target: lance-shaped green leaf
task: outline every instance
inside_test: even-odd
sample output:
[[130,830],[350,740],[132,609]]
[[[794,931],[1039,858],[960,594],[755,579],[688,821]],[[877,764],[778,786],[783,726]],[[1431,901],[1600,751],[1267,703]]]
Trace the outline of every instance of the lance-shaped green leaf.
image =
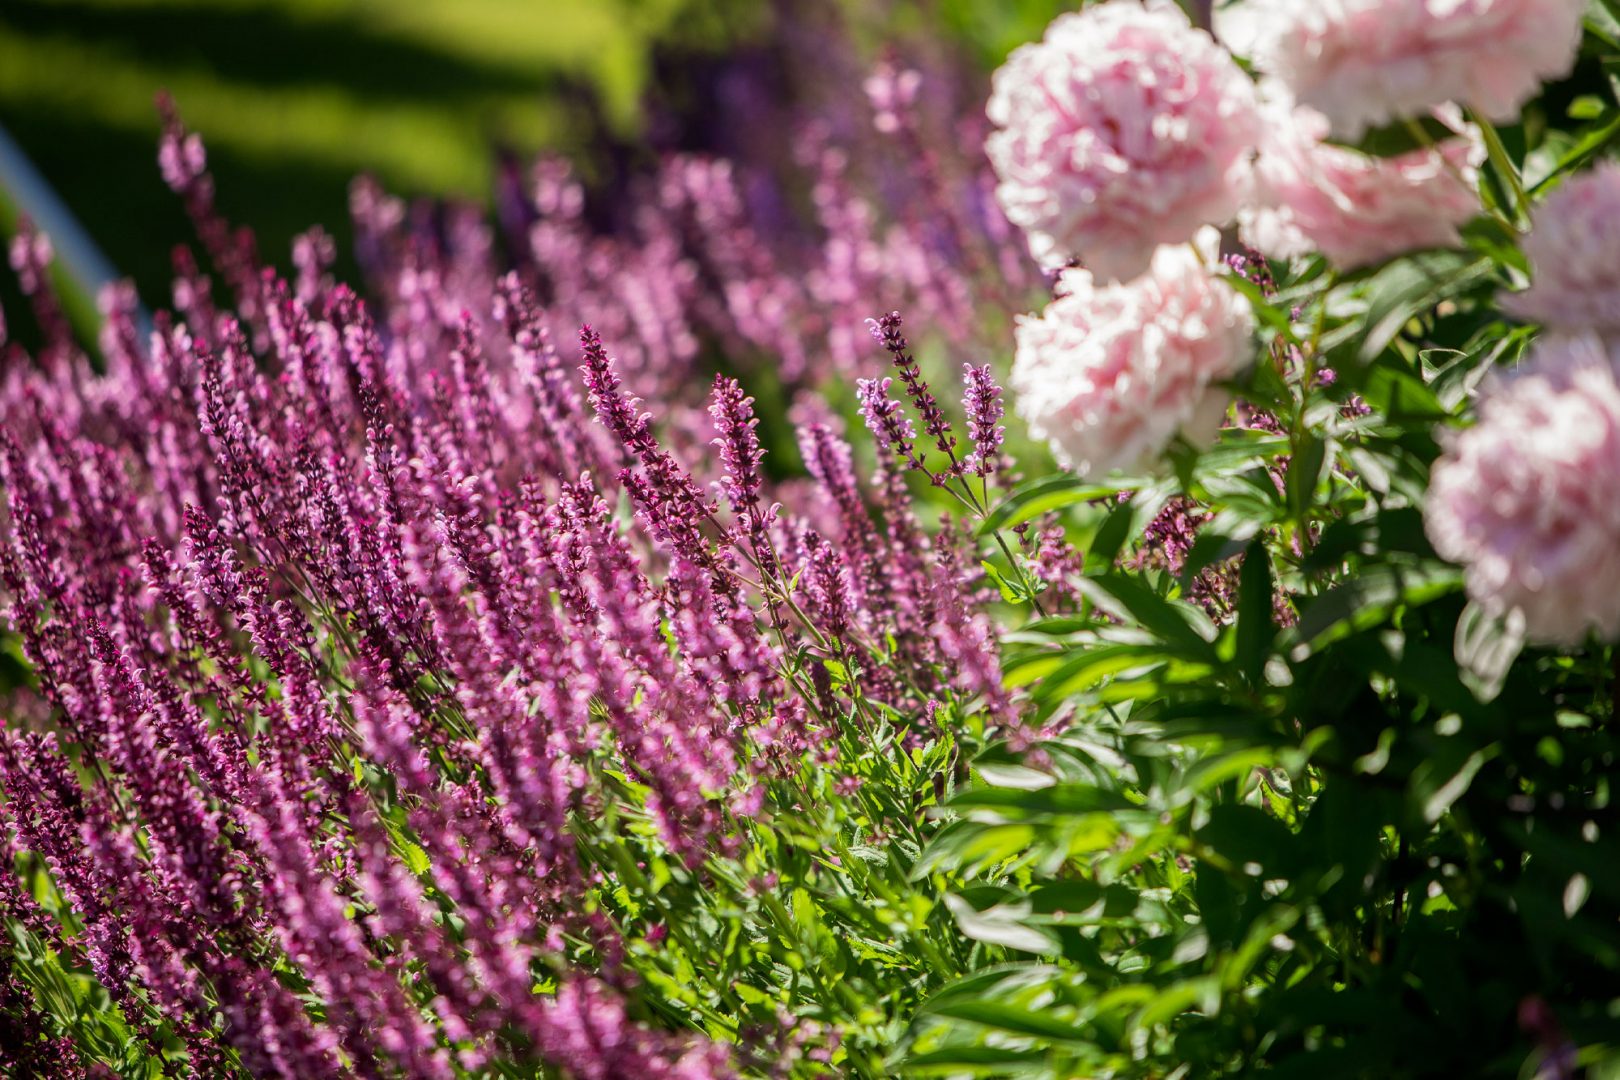
[[1420,605],[1457,591],[1462,587],[1462,573],[1453,567],[1436,564],[1409,566],[1384,564],[1361,569],[1356,575],[1306,604],[1299,622],[1284,638],[1290,655],[1296,662],[1302,660],[1334,642],[1385,623],[1395,609],[1403,605]]
[[1134,577],[1121,574],[1107,574],[1082,579],[1076,584],[1093,603],[1116,617],[1139,625],[1188,658],[1218,666],[1220,659],[1213,644],[1216,629],[1204,613],[1191,605],[1169,600],[1153,592]]
[[1030,521],[1056,510],[1137,489],[1144,485],[1142,481],[1130,479],[1101,483],[1068,474],[1062,474],[1029,482],[1014,490],[988,514],[979,529],[981,536]]

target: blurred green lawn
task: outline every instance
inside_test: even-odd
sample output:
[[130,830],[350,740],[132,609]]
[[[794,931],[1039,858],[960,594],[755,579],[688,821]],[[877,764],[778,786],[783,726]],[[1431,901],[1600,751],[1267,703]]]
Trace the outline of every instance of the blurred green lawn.
[[584,112],[625,132],[633,128],[649,43],[705,0],[113,0],[3,0],[0,4],[0,119],[123,274],[134,275],[147,302],[165,303],[169,249],[192,236],[174,197],[163,187],[155,163],[158,123],[152,101],[161,88],[172,92],[188,124],[204,134],[226,214],[257,229],[265,256],[285,264],[291,236],[315,223],[324,224],[347,249],[346,185],[355,173],[372,172],[394,191],[487,197],[494,144],[528,152],[585,138]]
[[[717,47],[766,6],[763,0],[0,0],[0,120],[122,274],[133,277],[148,305],[166,306],[172,245],[194,239],[176,198],[163,186],[156,167],[158,90],[171,91],[187,123],[206,139],[222,208],[233,221],[254,227],[264,257],[285,266],[294,234],[320,223],[338,239],[341,274],[351,275],[347,187],[355,174],[370,171],[391,190],[411,194],[457,194],[488,201],[495,146],[526,154],[544,146],[577,155],[605,128],[633,139],[654,41]],[[856,22],[885,22],[893,31],[951,35],[990,66],[1076,0],[828,0]],[[8,274],[0,270],[0,303],[13,312],[19,299]],[[0,234],[10,236],[13,214],[0,190]],[[85,330],[93,320],[87,298],[70,298]],[[888,36],[874,30],[866,36],[874,51]]]

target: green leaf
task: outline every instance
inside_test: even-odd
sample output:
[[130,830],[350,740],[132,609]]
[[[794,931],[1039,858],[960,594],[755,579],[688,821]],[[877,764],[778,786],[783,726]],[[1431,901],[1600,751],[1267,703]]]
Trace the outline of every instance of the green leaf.
[[980,566],[992,582],[996,585],[1003,600],[1010,604],[1024,604],[1029,602],[1029,598],[1021,583],[1008,577],[993,563],[988,560],[981,560]]
[[1454,654],[1463,681],[1482,703],[1489,703],[1499,694],[1513,663],[1525,645],[1524,618],[1521,612],[1515,610],[1503,616],[1491,616],[1478,603],[1470,602],[1465,608],[1457,624],[1454,647]]
[[1288,828],[1274,817],[1255,807],[1242,804],[1221,804],[1212,808],[1206,825],[1197,832],[1197,839],[1239,869],[1251,864],[1262,867],[1268,876],[1288,876],[1292,874],[1297,856],[1297,838]]
[[1224,274],[1221,279],[1245,297],[1254,313],[1262,324],[1271,328],[1287,344],[1298,347],[1301,343],[1294,331],[1289,315],[1270,301],[1257,284],[1236,274]]
[[1035,789],[973,788],[957,795],[948,805],[955,810],[996,810],[1014,818],[1115,812],[1136,809],[1136,805],[1117,794],[1084,784],[1061,783]]
[[[1060,668],[1063,662],[1063,653],[1042,651],[1028,654],[1006,656],[1002,664],[1003,677],[1002,684],[1006,689],[1015,689],[1047,677]],[[1004,635],[1004,644],[1011,644],[1012,634]]]
[[1014,1049],[990,1046],[961,1046],[944,1048],[910,1056],[904,1059],[902,1066],[909,1074],[957,1077],[967,1075],[999,1076],[1021,1071],[1024,1066],[1038,1066],[1050,1056],[1045,1049]]
[[1446,739],[1420,763],[1412,776],[1410,792],[1425,823],[1433,825],[1466,793],[1480,769],[1500,751],[1496,744],[1475,749],[1460,738]]
[[1229,508],[1222,510],[1201,525],[1192,545],[1184,559],[1180,577],[1180,586],[1184,593],[1204,569],[1237,556],[1246,550],[1251,539],[1267,523],[1245,512],[1234,512]]
[[1290,451],[1291,446],[1289,438],[1250,429],[1224,429],[1217,443],[1199,453],[1193,471],[1196,480],[1203,482],[1269,465],[1275,458]]
[[932,1010],[936,1014],[1016,1034],[1048,1039],[1061,1042],[1087,1042],[1086,1033],[1071,1022],[1063,1020],[1050,1009],[1035,1010],[1016,1005],[984,1000],[953,1000],[939,1005]]
[[1586,129],[1581,136],[1560,158],[1549,174],[1536,182],[1531,189],[1531,194],[1538,195],[1561,180],[1566,175],[1581,168],[1590,160],[1602,154],[1620,135],[1620,110],[1611,106]]
[[1030,521],[1053,511],[1080,503],[1090,502],[1142,487],[1142,481],[1126,479],[1110,483],[1099,483],[1067,474],[1062,474],[1025,483],[1008,495],[986,518],[979,529],[979,535],[983,536]]
[[1245,553],[1240,578],[1235,636],[1234,661],[1251,686],[1261,686],[1264,681],[1264,671],[1276,633],[1273,614],[1274,592],[1269,553],[1264,543],[1258,540],[1250,543]]
[[1139,536],[1169,500],[1174,490],[1169,483],[1162,483],[1140,490],[1110,511],[1092,539],[1085,556],[1085,572],[1090,573],[1104,572],[1111,568],[1126,543],[1133,537]]
[[1528,828],[1522,822],[1510,820],[1504,823],[1504,828],[1517,844],[1558,875],[1580,873],[1586,877],[1588,890],[1612,900],[1620,897],[1620,863],[1608,856],[1604,847],[1549,827]]
[[413,875],[420,876],[428,872],[431,867],[431,862],[425,851],[416,843],[406,840],[401,840],[399,847],[400,852],[408,868]]
[[1120,574],[1105,574],[1078,580],[1077,586],[1092,602],[1116,616],[1137,623],[1186,656],[1212,665],[1220,662],[1212,642],[1215,630],[1203,612],[1187,604],[1166,600],[1142,585],[1136,578]]
[[1034,621],[1026,625],[1017,633],[1021,635],[1066,636],[1090,629],[1094,626],[1092,620],[1075,616],[1053,616]]
[[1469,247],[1489,257],[1499,264],[1510,266],[1527,275],[1530,271],[1529,262],[1518,246],[1519,235],[1501,220],[1493,215],[1483,215],[1464,225],[1459,231]]
[[1490,259],[1449,251],[1420,252],[1394,261],[1367,280],[1367,312],[1358,322],[1364,328],[1360,348],[1360,358],[1367,362],[1379,355],[1416,314],[1432,308],[1439,302],[1494,272],[1494,264]]
[[1305,443],[1290,460],[1285,480],[1285,484],[1290,512],[1296,518],[1302,517],[1309,509],[1314,501],[1316,488],[1327,460],[1327,447],[1320,439],[1307,435]]
[[1158,993],[1153,1001],[1139,1010],[1131,1022],[1134,1028],[1149,1028],[1168,1023],[1181,1014],[1195,1009],[1208,1016],[1218,1013],[1220,1006],[1220,983],[1213,976],[1178,982]]
[[963,934],[971,939],[1020,951],[1054,956],[1061,952],[1061,945],[1056,934],[1044,928],[1027,925],[1022,921],[1032,910],[1028,902],[999,905],[980,911],[960,896],[949,893],[943,900]]
[[[1030,898],[1036,918],[1061,919],[1068,920],[1087,912],[1100,902],[1105,900],[1105,891],[1092,880],[1081,878],[1060,881],[1040,887],[1031,892]],[[1134,910],[1135,904],[1132,899],[1127,910]]]
[[1026,824],[986,825],[974,822],[958,821],[948,826],[930,841],[919,857],[910,874],[912,881],[922,880],[937,871],[952,871],[969,876],[984,868],[1015,858],[1028,852],[1036,835],[1034,828]]
[[1188,769],[1179,786],[1177,804],[1184,805],[1194,797],[1228,782],[1247,778],[1258,768],[1271,766],[1277,762],[1278,752],[1267,747],[1261,746],[1201,758],[1195,765]]
[[1602,98],[1595,95],[1581,95],[1572,101],[1566,111],[1566,115],[1573,119],[1590,120],[1602,116],[1608,107]]
[[1514,214],[1521,222],[1528,217],[1529,209],[1528,200],[1517,165],[1513,162],[1494,124],[1487,118],[1471,111],[1469,118],[1479,130],[1485,144],[1488,158],[1493,169],[1512,197]]
[[1044,986],[1061,976],[1059,969],[1050,965],[1023,962],[993,965],[950,981],[919,1007],[919,1015],[925,1016],[936,1012],[942,1005],[955,1001],[970,1001],[1006,995],[1015,989],[1024,989],[1032,985]]
[[1032,791],[1051,787],[1057,782],[1051,774],[1019,764],[1008,762],[981,762],[973,766],[985,782],[995,787],[1024,791]]
[[1597,5],[1589,9],[1585,22],[1585,32],[1611,48],[1620,48],[1620,3],[1615,0],[1598,0]]
[[1462,585],[1461,572],[1453,567],[1435,564],[1407,567],[1385,564],[1362,568],[1355,577],[1336,586],[1307,605],[1298,623],[1286,637],[1292,660],[1301,661],[1331,643],[1385,623],[1394,610],[1403,605],[1419,605],[1458,591]]
[[1039,702],[1059,701],[1091,687],[1110,675],[1134,668],[1141,668],[1163,662],[1162,652],[1157,646],[1122,644],[1087,648],[1070,653],[1060,666],[1045,677],[1032,693],[1032,697]]
[[1349,892],[1346,903],[1354,904],[1380,857],[1380,840],[1386,820],[1393,820],[1394,796],[1375,797],[1364,789],[1353,788],[1345,784],[1328,784],[1311,807],[1300,832],[1300,843],[1308,849],[1318,851],[1322,857],[1315,861],[1325,877]]
[[1394,362],[1379,362],[1369,369],[1361,392],[1365,402],[1394,422],[1417,422],[1447,418],[1452,414],[1440,401],[1432,389],[1409,371],[1396,366]]

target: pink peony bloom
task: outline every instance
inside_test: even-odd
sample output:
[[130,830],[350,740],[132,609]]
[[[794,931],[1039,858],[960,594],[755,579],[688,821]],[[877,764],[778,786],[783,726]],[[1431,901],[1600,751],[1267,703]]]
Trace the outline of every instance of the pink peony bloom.
[[1298,101],[1326,114],[1337,137],[1357,139],[1368,127],[1423,115],[1447,101],[1467,106],[1495,121],[1515,119],[1521,106],[1538,92],[1542,80],[1560,78],[1572,69],[1581,36],[1586,0],[1248,0],[1223,10],[1219,26],[1223,38],[1265,73],[1275,75],[1290,87]]
[[1201,226],[1229,222],[1237,209],[1258,127],[1253,85],[1228,53],[1205,32],[1194,28],[1173,0],[1115,1],[1058,17],[1048,28],[1044,41],[1017,49],[995,76],[986,114],[996,127],[985,147],[1000,181],[996,194],[1009,220],[1027,233],[1032,253],[1046,265],[1059,265],[1076,256],[1101,280],[1126,280],[1146,270],[1156,244],[1189,241]]
[[1390,158],[1379,158],[1328,142],[1328,121],[1318,111],[1280,99],[1264,107],[1265,129],[1255,171],[1254,204],[1240,215],[1245,241],[1272,258],[1287,258],[1317,249],[1343,271],[1373,265],[1407,251],[1460,245],[1458,227],[1480,212],[1476,173],[1485,156],[1478,137],[1459,137],[1435,149],[1420,149]]
[[1610,641],[1620,635],[1620,394],[1611,354],[1598,338],[1589,335],[1543,341],[1528,368],[1486,387],[1475,427],[1450,435],[1432,473],[1425,516],[1428,535],[1441,556],[1465,567],[1469,594],[1494,616],[1522,615],[1527,639],[1549,644],[1577,645],[1593,630]]
[[1620,333],[1620,163],[1606,162],[1565,182],[1533,213],[1533,227],[1522,246],[1533,268],[1533,284],[1526,292],[1503,299],[1502,307],[1517,317],[1569,331],[1590,329],[1606,334]]
[[1238,373],[1250,363],[1253,317],[1246,299],[1206,269],[1215,264],[1216,230],[1206,229],[1200,239],[1203,258],[1188,245],[1159,247],[1146,274],[1126,284],[1099,285],[1087,270],[1067,269],[1060,279],[1061,294],[1040,317],[1021,316],[1016,330],[1016,355],[1010,381],[1018,396],[1018,408],[1036,437],[1048,439],[1059,459],[1083,475],[1148,465],[1179,431],[1194,440],[1210,437],[1225,416],[1230,395],[1213,384]]

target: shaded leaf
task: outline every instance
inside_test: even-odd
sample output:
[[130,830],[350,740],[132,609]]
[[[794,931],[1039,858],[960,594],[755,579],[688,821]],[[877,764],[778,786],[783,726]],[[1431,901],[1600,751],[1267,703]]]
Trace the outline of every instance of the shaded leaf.
[[1276,635],[1273,612],[1275,601],[1269,554],[1264,543],[1258,540],[1249,544],[1244,556],[1239,585],[1237,618],[1234,641],[1234,662],[1251,686],[1263,684],[1263,671]]
[[1525,645],[1524,614],[1516,609],[1501,616],[1491,616],[1478,603],[1470,602],[1463,611],[1456,628],[1454,655],[1464,682],[1481,702],[1489,703],[1499,694],[1511,667]]
[[1403,605],[1419,605],[1458,591],[1462,585],[1461,572],[1452,567],[1434,564],[1422,566],[1405,567],[1386,564],[1367,568],[1306,605],[1299,622],[1286,636],[1292,659],[1299,661],[1337,640],[1384,623],[1395,609]]

